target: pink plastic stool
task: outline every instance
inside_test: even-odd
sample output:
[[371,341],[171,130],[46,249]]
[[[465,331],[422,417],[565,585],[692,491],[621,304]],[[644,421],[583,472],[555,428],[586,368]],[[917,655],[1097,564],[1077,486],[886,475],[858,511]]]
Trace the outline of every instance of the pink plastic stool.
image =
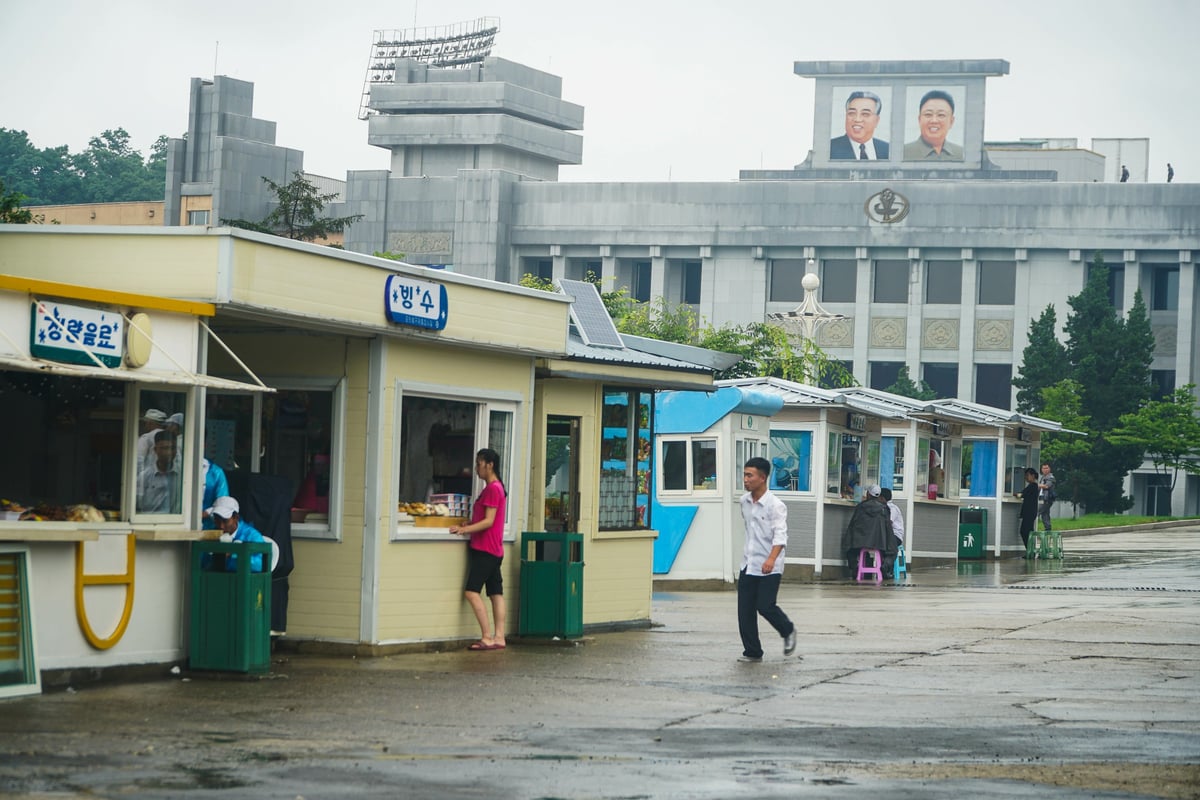
[[[882,557],[879,549],[867,549],[865,548],[859,551],[857,581],[861,582],[865,575],[874,575],[876,583],[881,583],[883,579],[882,570]],[[873,560],[873,566],[867,566],[866,559],[869,552]]]

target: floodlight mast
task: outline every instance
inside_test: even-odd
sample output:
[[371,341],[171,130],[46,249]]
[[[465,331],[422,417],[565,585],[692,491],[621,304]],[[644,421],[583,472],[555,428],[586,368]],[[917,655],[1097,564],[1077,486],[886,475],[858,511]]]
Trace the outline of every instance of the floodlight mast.
[[475,20],[442,26],[384,30],[378,29],[374,31],[358,117],[366,120],[373,112],[370,107],[370,89],[373,84],[394,82],[397,59],[409,59],[438,68],[466,68],[482,62],[490,53],[501,21],[495,17],[482,17]]
[[801,282],[805,293],[801,304],[789,312],[768,314],[768,320],[781,325],[789,334],[802,336],[814,341],[816,333],[821,326],[829,322],[845,319],[845,315],[829,312],[816,300],[816,291],[820,284],[820,279],[815,273],[815,259],[807,259],[807,271]]

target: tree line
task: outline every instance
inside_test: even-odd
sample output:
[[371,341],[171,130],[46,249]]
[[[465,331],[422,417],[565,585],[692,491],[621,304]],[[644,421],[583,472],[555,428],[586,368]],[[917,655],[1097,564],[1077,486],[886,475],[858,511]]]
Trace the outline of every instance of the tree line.
[[122,128],[108,130],[90,139],[87,149],[72,154],[66,145],[38,148],[23,130],[0,128],[0,179],[8,192],[21,195],[23,205],[53,205],[164,200],[166,180],[167,136],[159,136],[145,157],[131,146],[129,133]]

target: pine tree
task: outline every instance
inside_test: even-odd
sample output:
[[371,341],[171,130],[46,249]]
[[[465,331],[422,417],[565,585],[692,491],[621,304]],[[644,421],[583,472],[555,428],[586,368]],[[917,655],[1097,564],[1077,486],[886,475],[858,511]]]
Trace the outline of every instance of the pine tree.
[[1066,321],[1067,352],[1071,376],[1081,387],[1081,412],[1088,417],[1095,435],[1089,438],[1091,451],[1078,459],[1078,468],[1085,474],[1075,476],[1081,503],[1088,512],[1120,513],[1132,506],[1132,499],[1123,495],[1124,476],[1141,463],[1141,453],[1131,446],[1110,441],[1107,434],[1120,425],[1121,416],[1135,411],[1149,394],[1149,359],[1154,346],[1144,305],[1138,292],[1128,322],[1122,320],[1109,301],[1108,271],[1101,256],[1097,253],[1085,288],[1067,301],[1073,310]]
[[1019,369],[1019,376],[1011,382],[1017,387],[1017,409],[1020,413],[1041,416],[1045,407],[1042,390],[1055,384],[1068,374],[1068,363],[1066,347],[1058,340],[1056,329],[1056,313],[1053,305],[1048,305],[1041,315],[1030,323],[1028,341],[1022,355],[1022,363]]

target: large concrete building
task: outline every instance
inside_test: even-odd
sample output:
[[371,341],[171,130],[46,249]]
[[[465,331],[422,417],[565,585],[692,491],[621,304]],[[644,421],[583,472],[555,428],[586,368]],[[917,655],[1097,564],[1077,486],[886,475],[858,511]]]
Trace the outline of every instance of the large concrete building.
[[[527,272],[545,278],[602,276],[606,289],[625,286],[637,300],[687,303],[712,324],[752,322],[795,308],[803,298],[802,277],[811,270],[821,278],[820,302],[845,318],[820,330],[818,343],[870,388],[891,386],[902,366],[945,396],[1011,409],[1029,322],[1052,303],[1064,322],[1068,298],[1081,290],[1096,252],[1110,268],[1112,303],[1124,311],[1142,289],[1156,340],[1152,375],[1158,388],[1168,390],[1200,379],[1197,261],[1200,256],[1200,185],[1141,183],[1145,170],[1133,160],[1134,182],[1116,182],[1116,166],[1104,153],[1145,153],[1146,140],[1098,140],[1087,150],[1070,140],[1035,139],[989,144],[984,138],[987,81],[1008,73],[1006,61],[796,62],[795,74],[815,81],[814,148],[791,169],[743,171],[735,183],[566,183],[557,181],[558,166],[581,163],[583,109],[562,99],[559,77],[491,57],[465,69],[447,69],[398,58],[387,80],[370,86],[369,141],[392,152],[391,169],[347,173],[344,214],[364,215],[345,235],[347,250],[403,252],[409,261],[511,283]],[[1148,463],[1129,478],[1137,512],[1181,514],[1200,510],[1200,480],[1190,478],[1170,494]],[[869,149],[849,150],[851,116],[866,114],[874,123]],[[221,188],[221,166],[214,162],[181,184],[194,194],[205,179]],[[193,105],[226,106],[219,97],[204,102],[193,85]],[[251,116],[244,102],[238,118]]]

